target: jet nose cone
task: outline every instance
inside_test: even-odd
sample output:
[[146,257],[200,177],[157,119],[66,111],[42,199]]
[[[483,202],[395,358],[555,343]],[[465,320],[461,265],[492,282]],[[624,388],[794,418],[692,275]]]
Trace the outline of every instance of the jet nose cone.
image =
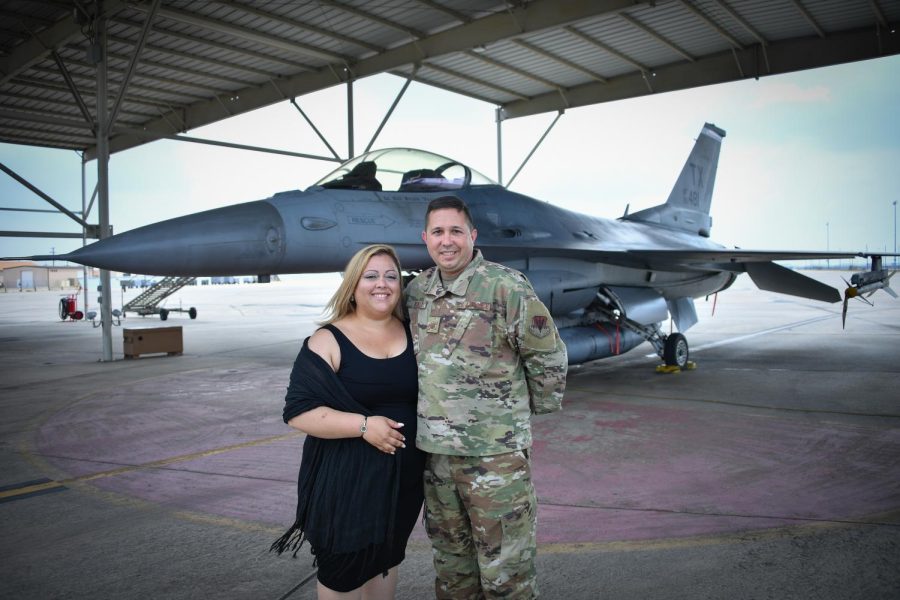
[[107,238],[78,250],[70,255],[71,259],[79,263],[111,270],[154,275],[207,276],[275,273],[284,254],[285,244],[284,222],[278,210],[269,202],[262,200],[193,214],[146,226]]

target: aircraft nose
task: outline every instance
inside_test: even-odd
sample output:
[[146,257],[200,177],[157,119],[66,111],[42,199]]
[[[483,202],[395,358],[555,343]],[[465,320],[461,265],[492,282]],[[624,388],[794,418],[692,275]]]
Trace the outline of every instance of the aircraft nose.
[[285,226],[280,212],[269,202],[262,200],[197,213],[149,225],[113,236],[75,251],[70,256],[76,262],[111,270],[152,275],[214,276],[276,273],[285,251]]

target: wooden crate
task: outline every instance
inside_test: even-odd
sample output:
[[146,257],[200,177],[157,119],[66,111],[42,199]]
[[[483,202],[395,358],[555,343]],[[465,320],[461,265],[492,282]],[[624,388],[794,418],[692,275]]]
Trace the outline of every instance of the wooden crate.
[[123,329],[123,351],[126,359],[136,358],[144,354],[163,353],[170,355],[177,355],[183,352],[182,326],[173,326],[171,327],[141,328],[135,329]]

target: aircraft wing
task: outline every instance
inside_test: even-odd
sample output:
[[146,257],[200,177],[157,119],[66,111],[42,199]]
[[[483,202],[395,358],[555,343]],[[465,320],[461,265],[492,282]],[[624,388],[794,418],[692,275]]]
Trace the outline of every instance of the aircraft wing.
[[[839,303],[843,299],[839,290],[773,262],[777,260],[818,260],[869,257],[870,253],[854,252],[786,251],[730,249],[603,249],[579,247],[554,248],[527,248],[526,253],[531,255],[552,256],[654,271],[688,271],[695,270],[699,272],[722,271],[737,273],[746,272],[760,289],[832,303]],[[487,257],[496,260],[507,259],[505,248],[487,246],[484,250]],[[524,249],[517,248],[517,252],[520,257]]]
[[765,250],[746,250],[738,249],[675,249],[671,250],[659,249],[644,250],[640,249],[628,250],[628,254],[637,256],[649,262],[683,265],[711,264],[755,263],[779,260],[818,260],[865,257],[871,254],[856,252],[787,251]]
[[[763,263],[779,260],[815,260],[861,258],[872,256],[876,253],[847,252],[793,251],[728,249],[724,248],[706,249],[679,248],[679,249],[594,247],[583,245],[558,246],[534,245],[526,247],[485,243],[480,238],[476,245],[484,250],[487,257],[493,260],[501,260],[524,256],[554,256],[642,269],[664,270],[694,268],[701,270],[721,270],[745,272],[744,264]],[[881,253],[876,256],[891,256]]]
[[629,253],[639,255],[649,263],[661,268],[661,263],[690,268],[730,270],[747,273],[759,289],[832,303],[837,303],[843,299],[839,290],[773,262],[777,260],[817,260],[853,258],[871,256],[865,253],[841,252],[834,253],[825,252],[724,249],[720,250],[653,250],[645,251],[637,250]]

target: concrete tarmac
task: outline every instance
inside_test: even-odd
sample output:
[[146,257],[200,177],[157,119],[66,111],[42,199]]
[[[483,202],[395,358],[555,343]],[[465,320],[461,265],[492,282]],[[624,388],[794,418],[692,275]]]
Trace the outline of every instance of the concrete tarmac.
[[[696,302],[701,322],[687,333],[696,370],[670,375],[655,374],[649,344],[620,357],[571,369],[563,412],[535,418],[534,474],[539,500],[539,579],[543,599],[884,599],[900,597],[900,301],[878,293],[873,307],[852,302],[846,331],[841,329],[840,307],[758,291],[744,276],[715,302]],[[100,332],[89,324],[58,321],[59,292],[0,293],[0,594],[5,599],[92,598],[192,598],[297,600],[315,598],[315,572],[305,547],[296,559],[268,554],[268,547],[292,521],[302,437],[280,422],[284,391],[295,354],[339,280],[335,274],[265,284],[183,288],[168,305],[198,308],[197,320],[172,312],[167,322],[130,315],[113,331],[115,361],[100,363]],[[185,353],[123,360],[122,328],[182,326]],[[401,600],[433,598],[433,573],[428,542],[420,525],[410,542],[397,596]],[[841,272],[812,274],[839,287]]]

